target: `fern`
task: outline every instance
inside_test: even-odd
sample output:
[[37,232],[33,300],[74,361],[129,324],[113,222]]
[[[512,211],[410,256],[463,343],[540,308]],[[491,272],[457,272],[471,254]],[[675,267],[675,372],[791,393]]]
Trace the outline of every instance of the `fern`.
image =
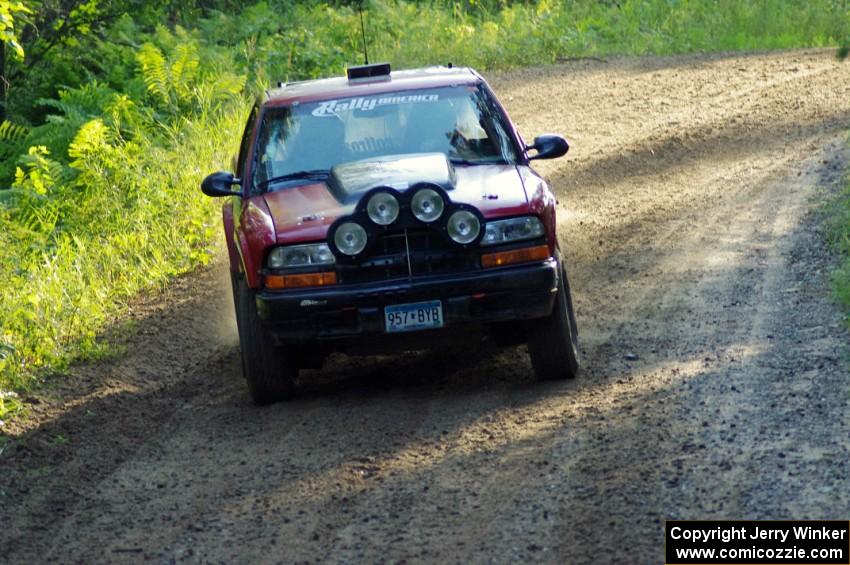
[[197,78],[200,61],[198,56],[197,49],[192,43],[180,43],[175,49],[174,58],[170,66],[170,74],[171,84],[182,100],[187,98],[192,86]]
[[191,114],[197,103],[196,97],[198,86],[203,83],[205,77],[201,76],[201,61],[196,43],[183,37],[184,41],[177,44],[170,52],[166,53],[151,43],[144,44],[137,54],[137,60],[140,66],[142,78],[150,95],[159,105],[159,109],[175,114]]
[[170,102],[169,76],[169,70],[164,56],[160,49],[151,43],[145,43],[141,48],[137,54],[137,59],[141,67],[142,77],[149,93],[162,102]]
[[28,144],[26,139],[29,131],[26,127],[7,121],[3,121],[0,125],[0,189],[6,188],[11,181],[15,171],[15,162],[18,156],[22,154],[26,149]]
[[28,131],[26,127],[7,121],[3,121],[0,125],[0,142],[3,142],[4,146],[8,143],[12,143],[21,140],[26,136]]
[[104,107],[104,111],[106,122],[122,137],[127,133],[131,138],[136,135],[146,135],[149,131],[149,124],[146,123],[146,117],[143,113],[145,108],[140,109],[130,97],[124,94],[119,94],[115,93]]
[[115,94],[111,88],[95,81],[72,89],[65,89],[59,92],[59,100],[51,99],[42,99],[38,101],[40,105],[58,109],[64,116],[87,119],[101,115],[104,108]]
[[71,166],[79,168],[85,166],[86,160],[104,149],[107,144],[108,133],[107,128],[101,119],[96,119],[86,123],[86,124],[80,128],[73,140],[70,144],[68,150],[68,154],[71,159]]
[[43,146],[47,148],[50,154],[59,158],[63,158],[71,141],[80,127],[87,121],[87,117],[77,114],[65,115],[53,114],[46,117],[45,123],[32,129],[27,140],[29,146]]
[[86,123],[93,119],[97,119],[102,117],[115,95],[114,91],[108,87],[96,82],[78,88],[62,90],[58,99],[45,99],[39,100],[39,105],[56,110],[45,117],[45,123],[36,127],[32,128],[27,139],[27,146],[45,146],[54,157],[65,161],[68,147],[80,128]]
[[22,167],[16,167],[14,186],[3,195],[2,204],[10,211],[10,216],[18,225],[35,234],[49,235],[55,228],[61,216],[62,202],[61,196],[58,192],[67,180],[67,174],[63,165],[49,158],[48,148],[41,146],[29,147],[27,154],[21,157],[19,162]]

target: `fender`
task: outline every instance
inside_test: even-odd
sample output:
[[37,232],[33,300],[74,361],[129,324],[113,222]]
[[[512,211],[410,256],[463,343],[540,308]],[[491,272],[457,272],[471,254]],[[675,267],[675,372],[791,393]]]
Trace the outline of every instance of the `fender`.
[[529,206],[532,212],[540,217],[544,225],[547,236],[547,242],[550,251],[554,257],[558,246],[557,232],[556,209],[557,200],[546,182],[529,167],[525,166],[518,166],[519,171],[529,199]]
[[231,251],[231,240],[234,253],[231,257],[231,269],[237,269],[233,272],[243,272],[248,288],[257,289],[263,287],[263,278],[262,271],[265,258],[268,249],[276,244],[276,240],[273,221],[264,199],[260,196],[256,196],[233,203],[229,218],[234,225],[232,231],[225,225],[228,235],[228,250]]
[[234,201],[227,201],[222,208],[222,216],[229,262],[230,271],[235,274],[243,272],[243,267],[241,257],[235,242],[234,215]]

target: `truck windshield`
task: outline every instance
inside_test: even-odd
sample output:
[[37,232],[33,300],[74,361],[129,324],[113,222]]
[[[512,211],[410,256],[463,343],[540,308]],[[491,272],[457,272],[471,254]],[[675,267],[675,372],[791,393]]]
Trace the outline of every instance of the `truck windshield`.
[[253,182],[261,190],[275,190],[275,179],[312,178],[338,164],[387,156],[441,152],[458,164],[515,163],[517,156],[501,114],[482,86],[460,86],[380,94],[296,104],[266,110],[263,115],[254,161]]

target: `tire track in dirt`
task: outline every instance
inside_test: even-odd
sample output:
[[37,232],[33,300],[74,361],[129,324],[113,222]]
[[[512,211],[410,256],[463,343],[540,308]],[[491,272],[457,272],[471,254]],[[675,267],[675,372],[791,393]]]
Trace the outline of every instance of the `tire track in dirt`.
[[[558,191],[561,245],[569,261],[586,369],[574,383],[535,383],[523,347],[500,351],[485,343],[438,352],[359,360],[335,358],[324,371],[304,374],[300,399],[261,410],[252,407],[242,386],[224,265],[180,282],[165,295],[166,305],[141,301],[125,358],[76,370],[78,380],[42,397],[29,428],[12,430],[18,437],[0,458],[0,523],[0,554],[15,562],[52,559],[62,561],[442,561],[659,562],[663,519],[693,517],[842,517],[850,503],[847,335],[828,296],[825,273],[829,261],[813,209],[835,190],[848,157],[839,136],[850,127],[850,69],[822,50],[782,53],[626,59],[527,69],[491,77],[492,84],[525,134],[562,131],[574,142],[568,159],[539,165]],[[626,351],[640,354],[638,361],[624,361]]]

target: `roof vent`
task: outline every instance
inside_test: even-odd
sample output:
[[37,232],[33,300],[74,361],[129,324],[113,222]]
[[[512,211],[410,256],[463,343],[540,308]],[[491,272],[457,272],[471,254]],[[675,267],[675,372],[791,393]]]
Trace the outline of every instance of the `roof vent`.
[[347,79],[352,80],[365,79],[383,77],[389,77],[391,70],[390,63],[377,63],[358,66],[352,66],[347,69]]

